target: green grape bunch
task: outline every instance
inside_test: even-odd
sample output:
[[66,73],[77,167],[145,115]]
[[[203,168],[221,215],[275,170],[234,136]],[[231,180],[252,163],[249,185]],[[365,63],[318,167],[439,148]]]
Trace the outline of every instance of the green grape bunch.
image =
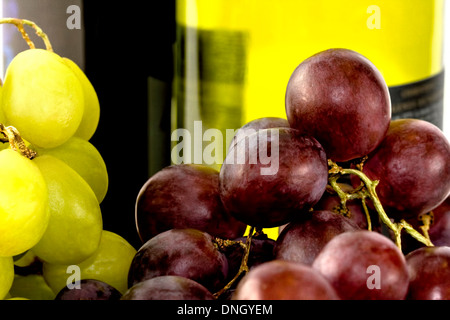
[[[15,261],[26,253],[30,253],[50,270],[53,265],[65,265],[78,264],[97,255],[102,242],[103,220],[100,204],[106,196],[108,185],[108,174],[104,159],[90,140],[96,131],[100,118],[100,105],[95,89],[80,67],[73,61],[54,52],[47,36],[34,22],[15,18],[1,18],[0,24],[14,24],[20,32],[30,48],[17,54],[9,64],[0,87],[0,178],[2,185],[0,192],[0,299],[10,298],[16,288],[24,284],[14,284],[15,279],[26,279],[15,275]],[[116,283],[126,282],[126,274],[112,274],[108,268],[91,272]],[[24,26],[31,26],[45,43],[46,49],[36,48],[25,31]],[[52,283],[52,278],[45,279]]]

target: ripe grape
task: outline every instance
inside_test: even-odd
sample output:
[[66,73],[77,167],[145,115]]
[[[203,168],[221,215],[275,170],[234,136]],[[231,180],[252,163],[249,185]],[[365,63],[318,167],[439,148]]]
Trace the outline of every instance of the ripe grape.
[[298,263],[280,260],[274,260],[260,265],[251,270],[239,283],[232,297],[235,300],[338,300],[339,298],[336,292],[331,285],[320,273],[308,266]]
[[56,296],[54,300],[120,300],[122,294],[116,289],[110,285],[104,282],[98,280],[90,279],[82,279],[79,283],[80,288],[76,288],[70,289],[68,287],[64,287]]
[[108,189],[109,179],[106,165],[99,151],[89,142],[81,138],[76,137],[72,137],[65,143],[57,147],[49,149],[47,148],[32,147],[40,155],[49,154],[64,162],[77,172],[90,186],[94,192],[97,198],[99,203],[101,203],[106,195]]
[[84,99],[83,90],[79,80],[72,70],[66,65],[61,57],[55,53],[41,49],[30,49],[17,54],[7,68],[3,89],[2,105],[7,121],[18,129],[23,137],[35,146],[50,148],[60,145],[74,135],[80,124],[84,111]]
[[261,118],[255,119],[247,123],[237,130],[230,144],[230,148],[232,147],[243,138],[257,131],[262,129],[279,128],[283,127],[288,128],[290,127],[288,122],[286,119],[275,117],[265,117]]
[[430,228],[428,232],[430,238],[432,242],[435,246],[450,246],[450,195],[443,203],[433,210],[434,221]]
[[63,57],[62,59],[65,64],[74,72],[80,82],[83,90],[84,100],[84,111],[82,119],[80,124],[77,130],[74,135],[83,139],[87,141],[91,139],[95,132],[97,128],[99,122],[100,114],[100,107],[98,97],[96,92],[94,88],[89,80],[85,74],[76,63],[71,60],[67,58]]
[[376,232],[363,230],[359,231],[346,232],[336,236],[326,244],[314,261],[312,267],[320,272],[328,279],[342,299],[363,300],[395,300],[404,299],[407,293],[409,278],[405,259],[402,253],[390,239]]
[[137,283],[132,287],[122,296],[121,300],[214,300],[213,296],[204,286],[193,280],[184,277],[176,276],[172,276],[160,276]]
[[[81,274],[83,278],[102,281],[107,283],[115,288],[123,294],[128,288],[128,272],[132,261],[136,253],[136,249],[129,244],[123,237],[113,232],[103,230],[99,247],[92,255],[85,260],[77,264],[80,269]],[[53,264],[44,262],[43,267],[43,275],[49,285],[55,293],[59,292],[64,286],[65,288],[68,275],[67,272],[69,265],[65,264]]]
[[8,293],[12,285],[14,278],[14,269],[13,258],[11,257],[0,257],[0,299],[3,299]]
[[11,297],[19,297],[28,299],[33,300],[53,300],[56,295],[53,291],[48,285],[42,275],[43,274],[38,274],[18,275],[17,271],[12,286],[9,293],[10,293]]
[[[270,261],[274,259],[274,254],[275,240],[269,238],[264,234],[255,236],[251,239],[251,245],[247,263],[248,268],[251,269],[265,262]],[[229,246],[220,250],[226,255],[228,261],[229,269],[229,281],[236,275],[240,268],[243,257],[245,253],[245,249],[239,244],[236,244]],[[233,240],[235,241],[239,241],[242,243],[246,243],[246,237],[242,237]]]
[[192,228],[207,232],[213,236],[232,239],[243,235],[246,228],[245,224],[237,220],[225,211],[219,196],[219,171],[203,165],[185,164],[168,166],[152,176],[142,187],[136,201],[135,215],[138,232],[140,237],[143,242],[164,231],[175,228],[181,229],[186,228]]
[[330,49],[316,54],[305,60],[294,70],[287,85],[285,101],[287,118],[291,127],[299,130],[303,133],[314,137],[320,142],[327,154],[333,161],[346,161],[365,156],[375,148],[382,140],[388,128],[391,117],[391,106],[388,88],[381,74],[371,62],[359,53],[346,49]]
[[450,247],[444,246],[442,247],[425,247],[415,250],[407,255],[406,258],[410,279],[408,294],[408,299],[417,300],[450,300],[450,270],[448,266],[450,265]]
[[[348,210],[348,218],[354,222],[362,229],[367,229],[368,225],[367,218],[363,209],[362,204],[360,199],[351,199],[346,201],[346,206]],[[340,197],[335,193],[325,192],[322,197],[319,201],[314,207],[315,211],[326,210],[334,212],[339,212],[340,208]],[[353,189],[349,184],[343,183],[337,183],[343,191],[348,193],[352,191]]]
[[416,217],[420,214],[431,211],[446,199],[450,192],[450,145],[443,133],[434,125],[426,121],[415,119],[401,119],[392,121],[385,139],[369,156],[363,167],[363,172],[372,180],[380,180],[376,190],[381,202],[388,215],[393,218],[409,218]]
[[71,168],[63,162],[50,155],[37,156],[33,161],[38,167],[43,175],[49,191],[49,199],[50,217],[47,229],[41,239],[32,249],[37,256],[46,262],[58,264],[77,264],[91,256],[98,248],[102,232],[102,217],[100,207],[95,194],[86,182]]
[[311,265],[316,257],[325,245],[333,238],[339,234],[350,231],[355,231],[360,229],[353,221],[339,214],[328,211],[314,211],[289,223],[283,230],[277,239],[274,251],[276,258],[296,262],[300,262],[307,265]]
[[128,282],[129,288],[139,282],[159,276],[168,275],[176,275],[185,277],[198,282],[212,292],[217,291],[223,287],[228,271],[228,264],[225,255],[220,252],[209,234],[195,229],[172,229],[159,234],[146,242],[138,251],[132,262],[129,273]]
[[0,180],[2,184],[2,190],[0,193],[0,256],[12,256],[20,254],[26,251],[35,245],[41,239],[48,225],[50,216],[48,208],[48,194],[46,182],[43,176],[35,162],[10,149],[5,149],[0,152],[0,163],[2,170],[0,170]]
[[[227,156],[220,172],[220,196],[226,210],[239,220],[256,227],[275,227],[285,224],[296,216],[308,211],[321,197],[326,187],[328,179],[328,169],[326,156],[320,144],[313,138],[299,135],[297,130],[286,128],[263,129],[239,141]],[[261,143],[265,144],[267,153],[270,153],[270,167],[261,158]],[[251,158],[259,153],[259,158],[256,162]],[[248,149],[246,147],[246,141],[250,141]],[[268,175],[264,173],[263,169],[268,169]],[[237,161],[234,159],[237,152]]]

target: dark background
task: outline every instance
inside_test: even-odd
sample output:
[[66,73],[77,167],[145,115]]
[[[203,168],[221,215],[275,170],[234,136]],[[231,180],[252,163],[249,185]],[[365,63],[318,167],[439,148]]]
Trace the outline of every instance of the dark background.
[[153,173],[169,163],[170,143],[170,105],[171,83],[173,75],[173,52],[172,48],[175,38],[175,0],[162,1],[127,1],[117,5],[104,1],[83,1],[85,48],[85,72],[95,88],[99,98],[101,109],[101,116],[99,126],[91,141],[97,148],[105,160],[110,179],[108,192],[101,205],[104,222],[104,229],[112,231],[121,235],[137,248],[142,245],[136,230],[134,216],[135,201],[141,187]]

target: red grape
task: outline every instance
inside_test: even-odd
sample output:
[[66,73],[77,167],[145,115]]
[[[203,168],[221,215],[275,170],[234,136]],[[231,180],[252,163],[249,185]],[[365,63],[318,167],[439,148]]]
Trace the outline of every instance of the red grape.
[[450,246],[450,197],[448,197],[443,203],[433,210],[434,221],[431,226],[428,232],[432,243],[436,246]]
[[416,217],[420,214],[431,211],[446,199],[450,192],[450,144],[440,129],[428,122],[416,119],[400,119],[392,121],[385,139],[369,156],[363,167],[363,172],[372,180],[380,180],[376,190],[380,200],[386,212],[393,218],[407,218]]
[[[346,201],[346,205],[349,212],[349,218],[357,224],[360,228],[365,229],[368,227],[367,218],[363,209],[360,198]],[[318,211],[322,210],[326,210],[336,212],[340,207],[340,200],[339,196],[335,193],[332,194],[328,192],[325,192],[322,197],[319,201],[313,208]],[[346,192],[349,192],[353,189],[350,185],[346,184],[339,183],[341,189]]]
[[213,292],[222,288],[228,273],[228,263],[224,254],[219,251],[211,236],[205,232],[193,229],[172,229],[159,234],[146,242],[138,251],[133,259],[129,270],[128,281],[130,287],[141,281],[159,276],[168,275],[176,275],[188,278],[198,282]]
[[388,88],[381,74],[369,60],[357,52],[345,49],[330,49],[316,54],[302,62],[293,72],[287,86],[286,93],[286,114],[291,127],[299,130],[303,133],[314,137],[321,143],[326,152],[328,157],[335,161],[346,161],[365,156],[375,148],[382,140],[388,128],[391,117],[391,106]]
[[[265,262],[270,261],[274,259],[274,252],[275,240],[269,238],[264,234],[255,236],[251,239],[251,245],[247,263],[248,268],[251,269]],[[229,276],[230,280],[236,275],[239,270],[245,251],[243,247],[238,244],[233,245],[228,247],[221,250],[227,257],[228,261],[229,269]],[[240,238],[234,240],[237,241],[241,241],[242,243],[246,243],[246,239],[244,236]]]
[[[278,128],[276,129],[263,129],[239,141],[227,156],[220,172],[220,196],[226,210],[237,219],[253,226],[260,227],[273,227],[283,225],[294,217],[307,211],[320,199],[326,187],[328,180],[328,168],[326,156],[320,144],[313,138],[299,135],[297,130],[286,128]],[[253,156],[260,154],[261,142],[265,142],[267,149],[270,153],[271,167],[270,174],[264,174],[264,169],[269,169],[260,159],[252,161]],[[234,157],[236,151],[238,159],[246,160],[239,162]],[[250,141],[248,149],[244,146]]]
[[237,220],[225,212],[219,196],[219,171],[203,165],[187,164],[168,166],[152,176],[144,185],[139,193],[136,203],[136,223],[139,235],[143,242],[164,231],[175,228],[181,229],[186,228],[192,228],[204,231],[213,236],[232,239],[243,235],[246,228],[245,224]]
[[132,287],[122,296],[121,300],[214,300],[213,296],[204,286],[193,280],[178,276],[161,276],[143,281],[136,284]]
[[405,257],[390,239],[378,233],[365,230],[346,232],[336,236],[326,244],[314,261],[312,267],[321,272],[331,283],[342,299],[363,300],[393,300],[404,299],[407,292],[409,280]]
[[410,277],[410,283],[408,293],[408,299],[417,300],[450,300],[450,247],[445,246],[441,247],[423,247],[413,251],[406,256],[407,265]]
[[79,284],[80,288],[74,288],[70,289],[67,287],[65,287],[56,295],[55,300],[119,300],[122,295],[118,290],[108,284],[98,280],[92,279],[82,279]]
[[255,119],[247,123],[238,130],[234,136],[232,141],[230,145],[232,147],[243,138],[257,131],[262,129],[279,128],[283,127],[288,128],[290,127],[289,123],[286,119],[275,117],[265,117],[261,118]]
[[299,218],[293,221],[286,226],[278,237],[274,251],[276,259],[281,259],[311,265],[316,257],[324,246],[333,238],[337,235],[349,231],[355,231],[360,229],[353,221],[339,214],[328,211],[315,211],[307,216]]
[[260,265],[251,270],[239,283],[232,297],[235,300],[339,300],[338,296],[332,286],[328,282],[320,273],[308,266],[298,263],[280,260],[274,260]]

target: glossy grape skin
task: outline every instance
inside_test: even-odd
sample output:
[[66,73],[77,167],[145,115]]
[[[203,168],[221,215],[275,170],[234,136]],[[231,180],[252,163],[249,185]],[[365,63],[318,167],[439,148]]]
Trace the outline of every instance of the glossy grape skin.
[[48,209],[49,195],[45,179],[34,160],[30,160],[19,153],[10,149],[5,149],[0,152],[0,180],[2,185],[2,189],[0,193],[0,256],[12,256],[20,254],[28,250],[38,243],[44,234],[50,219],[50,213]]
[[274,251],[276,259],[280,259],[302,263],[306,265],[312,265],[315,258],[326,244],[333,238],[339,234],[350,231],[355,231],[360,229],[355,223],[348,218],[330,211],[315,211],[293,221],[286,226],[278,237]]
[[449,267],[450,263],[450,247],[446,246],[440,247],[423,247],[413,251],[406,256],[406,258],[410,279],[408,294],[407,298],[411,300],[450,300],[450,271]]
[[[347,200],[346,205],[349,212],[347,213],[349,214],[348,218],[358,225],[362,229],[367,229],[368,225],[366,216],[360,199],[353,199],[351,200]],[[327,191],[323,195],[319,202],[314,206],[314,210],[318,211],[325,210],[335,212],[339,212],[340,206],[340,200],[339,196],[335,193],[331,193]],[[342,190],[346,192],[350,192],[353,188],[347,184],[339,183]]]
[[432,242],[435,246],[450,246],[450,195],[444,202],[432,211],[434,216],[433,220],[434,220],[428,232],[429,235]]
[[101,210],[95,194],[85,180],[75,171],[62,161],[50,155],[37,156],[33,161],[37,165],[45,179],[48,189],[50,217],[47,228],[39,241],[32,249],[38,257],[48,263],[61,264],[77,264],[91,256],[98,248],[101,239],[103,223]]
[[8,293],[13,283],[14,277],[14,269],[13,258],[11,257],[0,257],[0,299],[3,299]]
[[83,139],[87,141],[91,139],[95,132],[97,128],[99,122],[100,116],[100,106],[97,94],[92,84],[85,74],[75,62],[67,58],[63,57],[62,59],[65,64],[72,70],[77,77],[81,85],[83,90],[84,102],[84,109],[83,116],[77,130],[74,135]]
[[122,296],[121,300],[214,300],[213,296],[204,286],[193,280],[178,276],[161,276],[143,281],[136,284],[132,287]]
[[198,282],[212,292],[220,290],[225,284],[224,282],[228,273],[228,263],[225,255],[221,253],[213,242],[213,238],[208,233],[193,229],[171,229],[160,234],[147,241],[138,251],[131,263],[128,278],[128,286],[130,287],[139,282],[159,276],[168,275],[176,275],[188,278]]
[[[266,228],[280,226],[309,210],[321,197],[326,187],[328,180],[328,170],[327,159],[322,147],[314,138],[299,135],[297,130],[287,128],[277,128],[260,130],[237,143],[228,154],[222,166],[220,173],[220,196],[226,210],[236,218],[249,225]],[[271,155],[270,164],[263,164],[258,156],[257,162],[252,159],[253,155],[260,153],[259,143],[247,143],[247,141],[267,141],[267,150],[275,150]],[[271,168],[269,174],[263,174],[263,170]],[[239,163],[239,156],[243,157]]]
[[369,156],[364,165],[363,172],[372,180],[380,180],[376,190],[379,198],[385,210],[392,219],[409,218],[416,217],[420,214],[431,211],[446,199],[450,192],[450,145],[440,129],[428,122],[416,119],[400,119],[392,121],[385,139]]
[[31,147],[40,155],[49,154],[64,162],[77,172],[90,186],[97,197],[99,203],[101,203],[106,195],[108,188],[109,180],[108,173],[105,162],[96,147],[90,143],[90,142],[78,137],[73,137],[61,145],[54,148],[47,148]]
[[82,279],[79,284],[81,288],[77,288],[69,289],[68,287],[64,287],[56,296],[54,300],[120,300],[122,294],[118,290],[106,283],[98,280],[90,279]]
[[22,137],[34,145],[47,148],[52,148],[62,144],[75,134],[81,122],[84,111],[84,98],[82,86],[73,71],[66,65],[61,57],[53,52],[41,49],[28,49],[17,54],[7,68],[3,89],[2,108],[7,122],[18,129]]
[[346,161],[365,156],[375,148],[382,140],[388,128],[391,117],[391,106],[388,88],[381,74],[368,59],[356,52],[346,49],[330,49],[316,54],[305,60],[294,70],[287,85],[285,101],[287,118],[291,127],[299,130],[303,133],[314,137],[321,143],[327,154],[333,161]]
[[[113,232],[103,230],[99,246],[97,250],[88,258],[77,264],[82,277],[86,279],[98,280],[106,283],[112,286],[121,293],[125,293],[128,288],[128,274],[131,263],[136,253],[136,249],[129,244],[123,237]],[[67,271],[70,265],[64,264],[53,264],[44,262],[42,272],[45,279],[48,284],[56,294],[66,286],[68,275]]]
[[262,129],[279,128],[283,127],[288,128],[290,127],[289,123],[286,119],[277,117],[265,117],[261,118],[255,119],[249,122],[244,125],[237,131],[232,140],[230,144],[230,148],[232,147],[243,138],[244,138],[250,134]]
[[243,235],[247,226],[233,217],[224,210],[219,194],[219,171],[203,165],[189,164],[181,164],[167,167],[159,171],[146,182],[141,189],[136,200],[135,215],[137,230],[143,243],[160,233],[175,228],[181,229],[186,228],[192,228],[204,231],[213,236],[232,239]]
[[232,297],[233,300],[339,300],[337,293],[330,284],[320,273],[308,266],[298,263],[280,260],[274,260],[260,265],[251,270],[239,283]]
[[[269,238],[264,234],[252,238],[251,243],[249,255],[247,265],[250,270],[255,267],[265,262],[271,261],[275,259],[274,254],[275,240]],[[220,250],[226,255],[228,261],[229,269],[229,281],[236,275],[239,270],[245,252],[244,248],[237,244]],[[237,241],[241,241],[242,243],[246,243],[247,239],[245,236],[234,240]]]
[[[9,292],[12,297],[18,297],[25,298],[31,300],[54,300],[56,295],[46,282],[42,274],[38,273],[31,274],[25,275],[18,275],[16,271],[13,284]],[[16,266],[15,270],[17,270]]]
[[[321,251],[314,261],[312,267],[320,272],[328,279],[342,299],[361,300],[401,300],[405,298],[407,292],[409,280],[405,258],[402,253],[390,239],[376,232],[363,230],[343,233],[333,238]],[[379,288],[370,288],[368,284],[375,285],[380,284]]]

